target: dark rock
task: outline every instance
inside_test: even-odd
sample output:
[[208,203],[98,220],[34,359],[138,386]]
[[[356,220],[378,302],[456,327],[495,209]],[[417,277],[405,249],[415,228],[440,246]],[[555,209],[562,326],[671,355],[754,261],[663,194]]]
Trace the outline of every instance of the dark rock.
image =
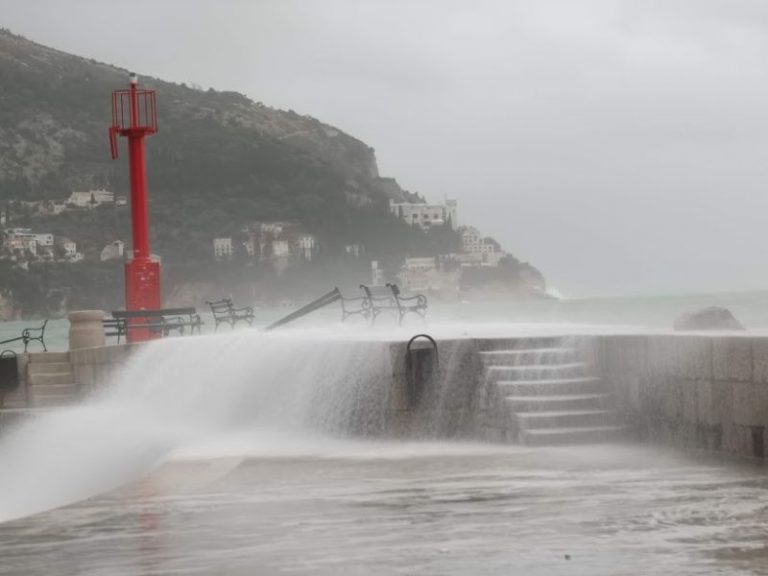
[[675,330],[682,331],[714,330],[746,330],[727,308],[713,306],[691,313],[685,314],[680,317],[674,322],[673,326]]

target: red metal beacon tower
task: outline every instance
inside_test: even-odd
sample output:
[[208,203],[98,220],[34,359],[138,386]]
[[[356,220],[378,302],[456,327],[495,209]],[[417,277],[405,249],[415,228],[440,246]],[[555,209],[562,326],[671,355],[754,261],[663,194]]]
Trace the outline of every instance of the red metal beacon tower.
[[[150,248],[148,198],[145,148],[144,137],[157,133],[156,95],[154,90],[139,89],[137,75],[131,73],[130,78],[130,88],[126,90],[115,90],[112,96],[112,125],[109,130],[112,159],[118,159],[118,135],[128,138],[130,173],[132,224],[132,258],[127,261],[125,267],[125,287],[126,311],[155,310],[161,309],[160,263],[152,258]],[[160,336],[156,333],[137,327],[128,331],[128,342],[146,341]],[[147,323],[144,318],[131,319],[133,326]]]

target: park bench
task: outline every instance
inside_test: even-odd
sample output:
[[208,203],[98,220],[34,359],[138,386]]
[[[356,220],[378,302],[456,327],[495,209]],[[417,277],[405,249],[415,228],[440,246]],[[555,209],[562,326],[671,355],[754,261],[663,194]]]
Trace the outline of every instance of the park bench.
[[356,297],[344,297],[339,290],[339,298],[342,314],[342,322],[344,322],[350,317],[358,315],[366,319],[370,319],[371,311],[369,301],[366,296]]
[[403,319],[407,313],[415,313],[424,320],[427,308],[427,299],[425,295],[419,294],[408,296],[403,295],[396,284],[389,283],[383,286],[369,286],[361,284],[360,287],[364,294],[365,302],[362,307],[368,311],[366,316],[374,324],[379,314],[386,311],[396,312],[398,316],[398,324],[402,324]]
[[[154,310],[121,310],[112,312],[112,317],[102,320],[106,336],[117,337],[119,343],[122,336],[127,337],[129,330],[147,329],[156,334],[161,334],[164,338],[174,331],[183,336],[186,329],[190,328],[190,334],[200,333],[203,322],[194,307],[183,307]],[[135,320],[143,320],[136,323]]]
[[116,318],[105,318],[102,322],[105,332],[105,337],[117,337],[117,342],[119,345],[121,337],[127,336],[127,320],[123,318]]
[[215,332],[220,324],[225,323],[229,324],[233,329],[238,322],[244,322],[251,326],[254,320],[254,312],[252,307],[248,307],[236,308],[231,298],[224,298],[217,301],[209,301],[205,302],[210,306],[215,323]]
[[27,349],[30,342],[37,341],[42,345],[44,351],[48,351],[44,340],[45,332],[48,321],[47,318],[39,328],[23,328],[21,336],[2,341],[0,345],[20,341],[22,341],[24,345],[24,352],[27,352]]

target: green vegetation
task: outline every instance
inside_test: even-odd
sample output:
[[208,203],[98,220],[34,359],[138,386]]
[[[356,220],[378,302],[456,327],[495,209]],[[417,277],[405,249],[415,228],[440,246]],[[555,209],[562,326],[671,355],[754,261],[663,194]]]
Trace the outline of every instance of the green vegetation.
[[[370,280],[370,260],[377,260],[391,279],[406,256],[433,256],[459,250],[460,236],[448,227],[433,228],[429,233],[409,226],[389,213],[388,201],[415,201],[419,197],[401,189],[393,178],[379,178],[373,149],[360,141],[313,118],[267,107],[235,92],[204,91],[140,75],[140,85],[157,90],[159,132],[146,140],[153,251],[163,258],[165,294],[188,283],[214,280],[221,286],[244,284],[258,287],[258,297],[266,300],[309,297],[320,286],[353,285]],[[111,91],[128,87],[128,71],[43,47],[0,28],[0,207],[10,210],[10,226],[21,226],[73,239],[87,260],[78,264],[32,264],[27,272],[6,262],[0,268],[0,293],[11,295],[24,315],[54,313],[66,307],[116,307],[123,297],[121,264],[98,262],[102,246],[121,238],[130,247],[130,210],[124,206],[99,206],[92,210],[70,210],[56,216],[36,216],[20,204],[22,200],[65,199],[72,190],[106,188],[120,195],[128,195],[127,146],[121,141],[121,160],[111,161],[106,131],[111,121]],[[256,221],[293,221],[316,238],[318,250],[313,260],[276,274],[272,267],[237,256],[232,262],[214,262],[212,240],[216,236],[239,236],[243,226]],[[363,246],[363,255],[353,258],[345,250],[348,245]]]
[[28,270],[13,266],[11,262],[0,261],[0,294],[13,296],[14,304],[21,317],[48,316],[61,316],[69,309],[101,309],[110,310],[120,307],[123,297],[123,281],[122,264],[116,261],[101,263],[82,262],[74,264],[31,264]]

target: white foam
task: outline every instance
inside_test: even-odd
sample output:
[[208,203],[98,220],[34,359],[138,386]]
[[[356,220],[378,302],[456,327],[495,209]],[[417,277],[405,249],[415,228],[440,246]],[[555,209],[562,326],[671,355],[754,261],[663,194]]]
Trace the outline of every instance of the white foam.
[[257,331],[241,331],[236,333],[155,342],[139,352],[101,393],[78,406],[41,415],[0,440],[0,462],[4,463],[0,480],[0,521],[63,505],[112,488],[143,475],[174,454],[206,453],[206,457],[232,456],[238,453],[283,454],[299,451],[321,453],[333,443],[325,435],[340,432],[358,396],[368,386],[374,386],[378,375],[386,372],[389,358],[385,344],[337,337],[325,333],[301,331],[269,334]]

